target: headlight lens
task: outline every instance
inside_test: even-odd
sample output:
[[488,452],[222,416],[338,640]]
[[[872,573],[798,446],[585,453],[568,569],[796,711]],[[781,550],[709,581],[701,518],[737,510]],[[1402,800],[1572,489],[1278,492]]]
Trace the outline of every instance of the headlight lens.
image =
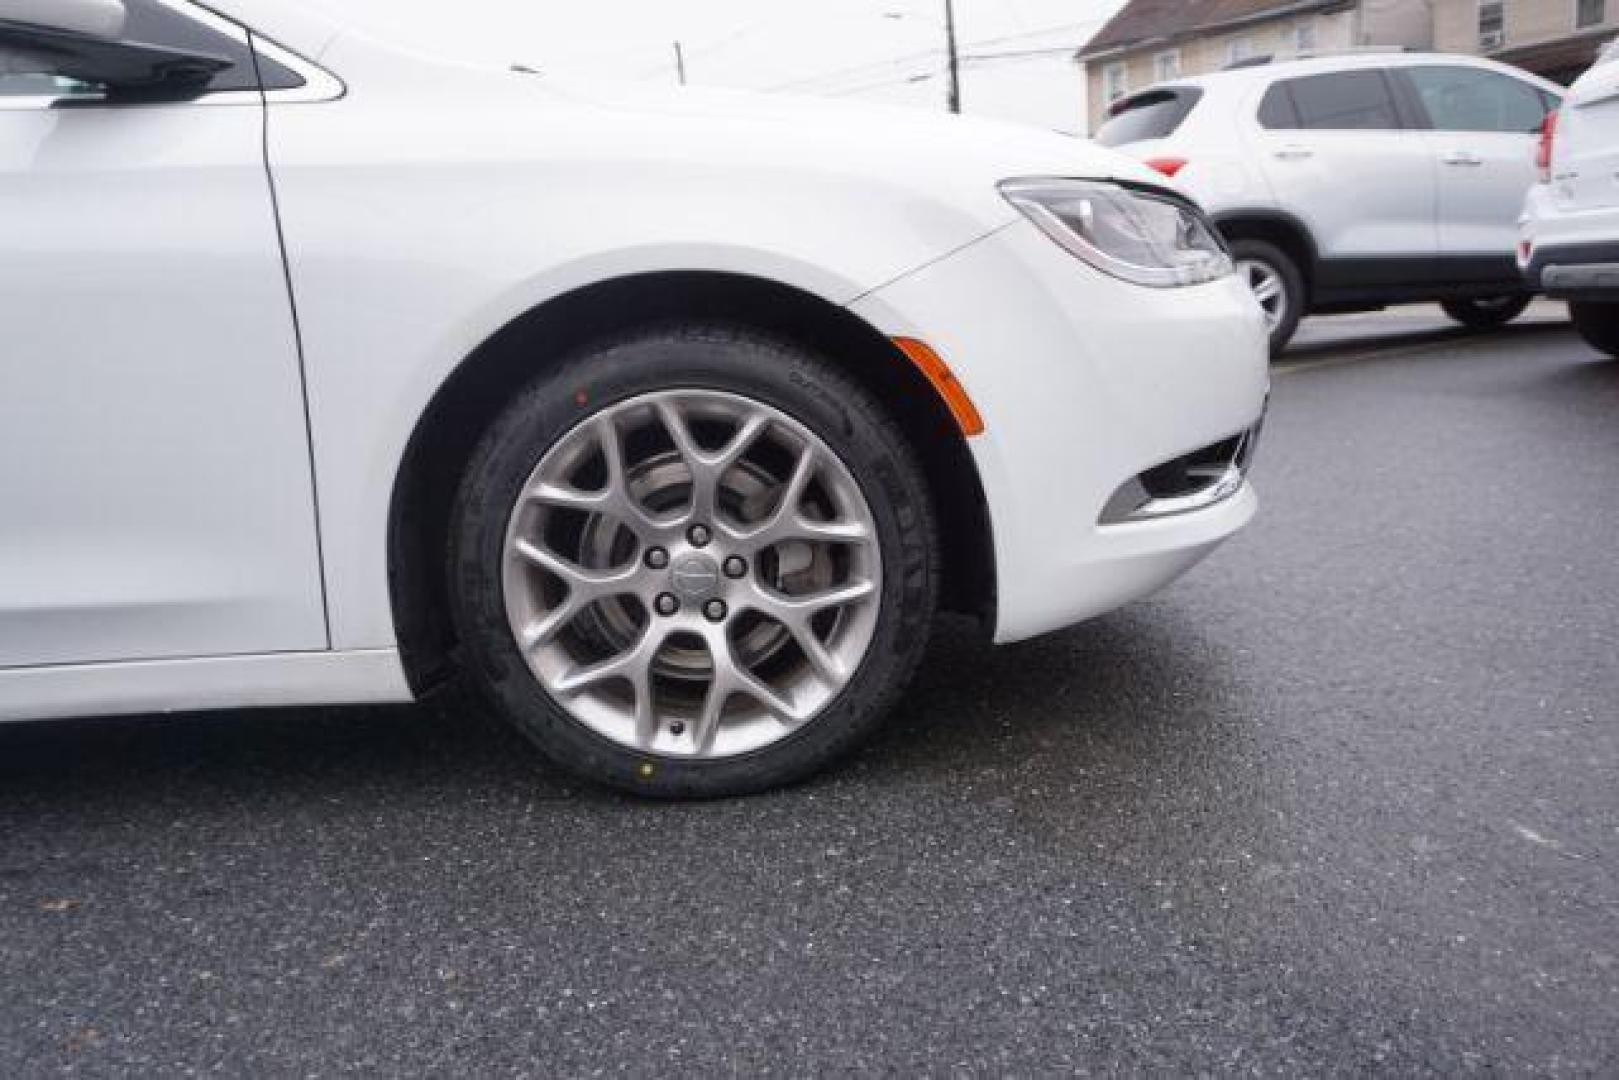
[[1192,205],[1166,192],[1108,182],[1058,179],[1018,179],[1000,185],[1006,198],[1060,245],[1103,273],[1141,285],[1162,288],[1190,286],[1215,280],[1234,272],[1229,253],[1203,214]]

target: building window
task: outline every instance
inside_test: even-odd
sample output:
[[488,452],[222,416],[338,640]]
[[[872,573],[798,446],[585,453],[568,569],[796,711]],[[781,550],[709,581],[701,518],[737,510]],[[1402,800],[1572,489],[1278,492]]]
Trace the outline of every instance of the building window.
[[1294,51],[1300,54],[1313,53],[1317,48],[1317,26],[1314,19],[1306,19],[1294,25]]
[[1478,7],[1479,46],[1482,51],[1489,51],[1501,48],[1506,43],[1505,20],[1505,0],[1480,0]]
[[1576,29],[1585,29],[1601,25],[1606,22],[1606,0],[1577,0],[1576,7]]
[[1251,36],[1244,35],[1231,39],[1228,45],[1227,63],[1232,65],[1247,61],[1255,56],[1254,42]]
[[1128,72],[1126,64],[1121,62],[1105,65],[1103,75],[1104,98],[1109,104],[1123,97],[1128,91]]
[[1154,80],[1160,82],[1179,78],[1181,74],[1181,56],[1179,50],[1170,50],[1156,54],[1154,61]]

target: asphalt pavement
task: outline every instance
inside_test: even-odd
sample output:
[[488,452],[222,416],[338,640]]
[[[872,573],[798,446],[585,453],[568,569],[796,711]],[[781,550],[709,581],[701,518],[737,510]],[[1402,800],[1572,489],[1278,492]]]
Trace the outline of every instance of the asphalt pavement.
[[881,742],[848,766],[797,790],[735,802],[676,806],[639,804],[580,786],[533,760],[514,738],[453,708],[335,709],[0,727],[0,1075],[635,1075],[832,1073],[1619,1074],[1619,362],[1601,360],[1546,310],[1539,319],[1494,335],[1462,335],[1422,311],[1314,323],[1277,373],[1273,415],[1258,471],[1264,510],[1255,527],[1163,596],[1049,639],[989,652],[959,626],[942,628],[917,687]]

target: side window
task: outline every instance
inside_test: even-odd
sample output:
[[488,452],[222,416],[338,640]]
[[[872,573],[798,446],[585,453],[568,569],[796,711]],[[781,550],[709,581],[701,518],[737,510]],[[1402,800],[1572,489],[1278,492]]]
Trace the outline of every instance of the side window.
[[1407,69],[1407,73],[1435,129],[1440,131],[1532,134],[1540,130],[1547,112],[1545,95],[1535,87],[1495,72],[1465,67],[1425,66]]
[[1385,75],[1380,70],[1358,70],[1303,77],[1279,83],[1273,90],[1284,89],[1291,100],[1294,113],[1290,126],[1309,130],[1397,130],[1403,128],[1391,89]]
[[[128,15],[123,41],[218,57],[230,61],[230,66],[214,74],[206,89],[209,93],[260,89],[259,70],[263,71],[266,89],[294,88],[304,83],[299,75],[263,57],[256,61],[243,33],[218,29],[179,7],[171,7],[154,0],[125,0]],[[0,47],[0,98],[15,97],[96,95],[99,87],[55,74],[48,57],[20,53]]]
[[1299,120],[1288,85],[1283,81],[1272,85],[1263,98],[1258,113],[1258,119],[1262,127],[1273,130],[1295,130],[1302,126]]

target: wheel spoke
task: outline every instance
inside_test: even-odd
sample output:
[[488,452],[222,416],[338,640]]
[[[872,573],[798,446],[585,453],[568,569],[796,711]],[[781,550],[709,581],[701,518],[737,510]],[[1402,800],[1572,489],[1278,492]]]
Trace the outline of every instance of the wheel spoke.
[[649,625],[634,644],[622,652],[592,664],[575,668],[556,680],[556,689],[563,694],[571,695],[606,682],[621,680],[629,682],[636,693],[638,705],[643,696],[650,698],[650,693],[643,695],[642,689],[649,684],[651,663],[662,644],[662,635],[653,625]]
[[840,684],[845,678],[847,673],[842,663],[819,638],[810,624],[802,623],[788,628],[798,646],[816,672],[821,678],[834,685]]
[[755,588],[759,611],[786,625],[796,621],[806,621],[826,611],[851,605],[872,596],[877,588],[870,581],[855,581],[826,591],[800,596],[790,596],[765,587]]
[[640,565],[604,570],[587,569],[526,539],[519,539],[513,543],[513,550],[527,562],[556,576],[575,594],[583,594],[594,600],[635,592],[642,573]]
[[713,676],[701,710],[694,735],[700,753],[710,753],[719,731],[721,716],[726,705],[733,697],[742,696],[751,699],[779,721],[788,725],[800,725],[807,718],[788,699],[750,672],[736,656],[725,627],[715,627],[705,637],[713,668]]

